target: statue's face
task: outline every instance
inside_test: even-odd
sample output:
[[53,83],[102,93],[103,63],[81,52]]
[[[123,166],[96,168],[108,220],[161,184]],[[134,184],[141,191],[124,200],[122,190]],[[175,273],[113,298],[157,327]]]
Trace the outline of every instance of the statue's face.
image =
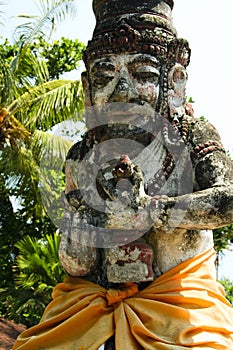
[[[113,54],[98,58],[91,63],[89,69],[89,86],[86,86],[86,94],[90,93],[90,98],[89,105],[93,105],[98,106],[99,115],[102,118],[100,124],[114,123],[127,123],[151,132],[159,129],[156,125],[156,106],[158,101],[160,89],[159,80],[160,82],[160,65],[158,59],[151,55],[138,53],[139,54]],[[120,126],[118,125],[118,132],[120,133]],[[127,108],[127,113],[124,112]]]
[[101,105],[113,102],[118,102],[135,103],[141,105],[147,105],[151,107],[155,110],[159,94],[159,86],[160,68],[158,60],[153,56],[145,54],[122,54],[118,55],[110,55],[95,60],[90,66],[89,75],[90,73],[92,105]]

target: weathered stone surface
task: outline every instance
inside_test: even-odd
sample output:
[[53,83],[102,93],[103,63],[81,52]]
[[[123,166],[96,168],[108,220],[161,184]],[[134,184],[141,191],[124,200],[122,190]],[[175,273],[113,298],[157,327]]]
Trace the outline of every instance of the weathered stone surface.
[[[136,1],[107,0],[101,1],[96,0],[94,4],[94,11],[97,19],[96,28],[84,54],[87,71],[82,77],[87,107],[86,117],[88,130],[84,135],[82,141],[72,147],[67,157],[66,168],[66,196],[67,202],[62,241],[60,252],[60,257],[66,270],[74,275],[84,275],[88,278],[104,285],[134,281],[146,282],[152,278],[156,278],[173,267],[213,246],[212,229],[226,225],[233,221],[233,176],[232,164],[225,152],[218,134],[212,125],[195,118],[193,110],[186,102],[186,87],[187,77],[186,68],[189,62],[190,50],[186,40],[178,39],[171,20],[172,1],[151,0],[146,2]],[[139,245],[134,250],[132,244],[142,237],[147,246]],[[132,254],[137,252],[139,256],[132,258]]]
[[150,246],[142,242],[138,241],[135,241],[127,245],[115,248],[109,248],[105,249],[105,254],[104,266],[106,263],[107,273],[107,278],[109,282],[115,283],[119,283],[119,281],[132,282],[145,282],[154,280],[154,275],[152,267],[153,259],[153,252]]

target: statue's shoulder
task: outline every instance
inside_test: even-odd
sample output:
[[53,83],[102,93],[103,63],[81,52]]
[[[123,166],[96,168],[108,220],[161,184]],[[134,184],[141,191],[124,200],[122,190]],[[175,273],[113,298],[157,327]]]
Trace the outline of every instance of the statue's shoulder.
[[219,134],[216,128],[211,123],[204,119],[192,116],[186,116],[186,121],[189,126],[189,138],[191,143],[195,146],[202,145],[200,144],[211,142],[215,142],[222,146],[221,139]]
[[226,157],[226,152],[222,144],[220,136],[217,130],[212,124],[205,120],[198,118],[187,116],[187,123],[189,126],[189,135],[188,142],[191,149],[191,153],[193,162],[197,164],[201,161],[211,160],[215,159],[220,159],[225,161]]

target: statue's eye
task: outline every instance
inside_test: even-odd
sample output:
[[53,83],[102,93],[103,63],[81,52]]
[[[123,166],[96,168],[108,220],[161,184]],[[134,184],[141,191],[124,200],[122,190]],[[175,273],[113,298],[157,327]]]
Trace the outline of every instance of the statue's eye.
[[148,82],[150,82],[157,85],[159,80],[159,72],[155,67],[151,67],[143,66],[136,69],[132,72],[134,78],[138,81],[143,83]]
[[110,74],[105,72],[97,72],[92,79],[94,85],[98,87],[102,87],[106,86],[109,82],[113,80],[114,76],[112,72]]

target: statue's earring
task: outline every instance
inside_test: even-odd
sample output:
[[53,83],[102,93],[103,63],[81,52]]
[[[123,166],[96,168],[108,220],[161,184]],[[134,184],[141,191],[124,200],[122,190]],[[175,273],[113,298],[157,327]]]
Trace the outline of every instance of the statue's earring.
[[182,118],[185,114],[186,91],[186,87],[187,79],[188,78],[186,70],[181,64],[177,63],[170,70],[168,74],[168,102],[169,112],[170,118],[174,119],[178,119]]

